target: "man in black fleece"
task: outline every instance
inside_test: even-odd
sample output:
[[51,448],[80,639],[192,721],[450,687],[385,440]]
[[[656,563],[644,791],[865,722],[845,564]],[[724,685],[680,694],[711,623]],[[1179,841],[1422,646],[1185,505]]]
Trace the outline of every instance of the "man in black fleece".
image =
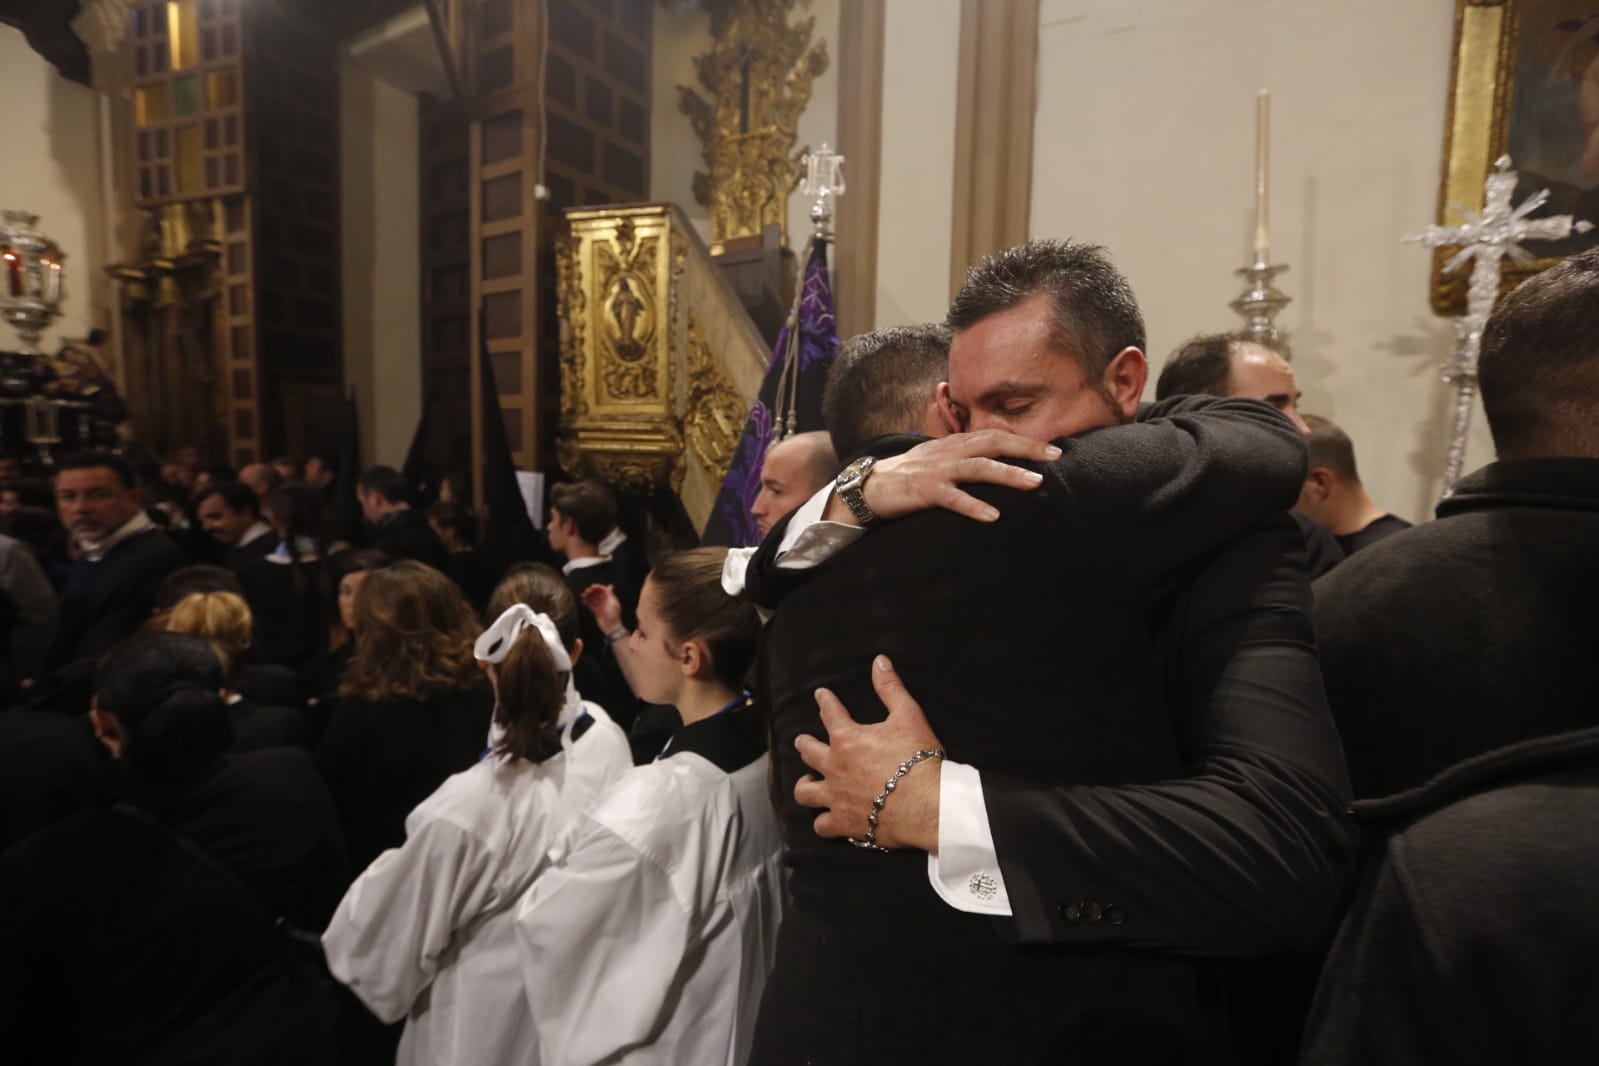
[[1589,897],[1599,871],[1599,676],[1592,667],[1599,636],[1599,573],[1594,554],[1599,532],[1599,253],[1591,250],[1524,283],[1502,302],[1485,329],[1478,375],[1498,460],[1469,476],[1438,508],[1438,519],[1366,549],[1317,586],[1316,611],[1333,710],[1345,739],[1360,816],[1383,847],[1327,961],[1302,1060],[1319,1064],[1446,1062],[1589,1063],[1599,1057],[1599,932]]

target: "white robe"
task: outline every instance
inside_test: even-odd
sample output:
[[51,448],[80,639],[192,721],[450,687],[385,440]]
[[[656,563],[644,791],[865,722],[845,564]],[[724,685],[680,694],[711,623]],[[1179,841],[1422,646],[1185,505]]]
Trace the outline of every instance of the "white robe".
[[574,743],[570,728],[563,729],[563,752],[539,763],[493,755],[448,780],[406,818],[406,844],[381,854],[350,888],[322,936],[330,970],[385,1022],[407,1019],[396,1060],[398,1066],[492,1066],[537,1063],[537,1050],[522,983],[513,928],[517,902],[546,866],[549,847],[632,765],[627,736],[598,706],[573,702],[561,715],[564,723],[585,709],[596,721]]
[[767,791],[767,759],[763,756],[730,774],[697,753],[687,751],[629,771],[552,853],[552,865],[527,892],[515,924],[542,1063],[552,1066],[622,1063],[670,1066],[744,1066],[762,991],[774,957],[784,889],[780,827]]

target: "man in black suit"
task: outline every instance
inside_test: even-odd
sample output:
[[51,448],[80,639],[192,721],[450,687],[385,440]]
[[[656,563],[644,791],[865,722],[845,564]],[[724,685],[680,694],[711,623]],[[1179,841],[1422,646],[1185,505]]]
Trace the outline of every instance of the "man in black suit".
[[[1217,334],[1197,336],[1184,343],[1167,361],[1156,384],[1156,399],[1161,400],[1180,395],[1208,395],[1253,398],[1270,404],[1282,412],[1308,437],[1312,431],[1297,408],[1301,396],[1290,364],[1282,353],[1244,334]],[[1310,576],[1315,579],[1332,570],[1345,556],[1334,536],[1307,515],[1296,513],[1292,516],[1303,536]]]
[[137,630],[150,614],[154,592],[164,576],[185,563],[177,545],[146,516],[134,472],[120,457],[104,452],[88,452],[66,457],[57,464],[56,496],[59,515],[75,541],[80,558],[62,591],[57,637],[48,659],[50,675],[39,684],[34,701],[54,709],[77,713],[88,710],[95,661],[115,643]]
[[[1172,692],[1151,629],[1204,563],[1245,534],[1258,538],[1256,557],[1230,576],[1255,582],[1296,545],[1292,526],[1277,513],[1295,498],[1302,473],[1303,441],[1288,423],[1255,402],[1190,399],[1159,407],[1139,425],[1128,425],[1144,382],[1143,326],[1130,290],[1095,248],[1044,242],[997,255],[974,271],[950,315],[956,338],[940,403],[952,428],[1003,427],[1040,440],[1097,429],[1061,442],[1065,453],[1032,476],[976,458],[978,437],[931,442],[895,458],[911,441],[876,443],[882,473],[870,473],[868,511],[889,518],[941,503],[973,518],[937,510],[881,526],[827,565],[788,585],[770,635],[779,789],[786,796],[804,772],[792,745],[822,731],[810,695],[818,683],[835,689],[856,709],[874,704],[867,667],[875,651],[887,651],[919,687],[950,756],[993,772],[996,796],[1022,780],[1055,783],[1033,802],[1047,814],[1018,813],[1015,857],[1039,861],[1037,839],[1052,820],[1083,822],[1076,835],[1113,845],[1129,830],[1154,849],[1124,870],[1077,864],[1071,902],[1013,894],[1014,927],[995,926],[982,907],[952,904],[950,890],[913,852],[878,855],[820,841],[805,809],[785,804],[795,903],[786,920],[752,1061],[1054,1061],[1192,1060],[1217,1050],[1202,967],[1170,957],[1135,957],[1116,951],[1017,950],[1008,940],[1161,947],[1169,914],[1201,901],[1170,899],[1229,867],[1237,854],[1306,877],[1303,901],[1267,904],[1297,931],[1324,925],[1343,870],[1331,851],[1343,844],[1336,740],[1315,706],[1270,727],[1312,750],[1283,752],[1284,776],[1314,778],[1304,804],[1315,810],[1308,835],[1271,822],[1274,798],[1202,810],[1228,784],[1252,797],[1262,774],[1235,783],[1253,752],[1175,783],[1197,744],[1225,748],[1232,732],[1242,740],[1260,702],[1196,738],[1191,715],[1173,723],[1167,701],[1204,703],[1223,666],[1196,693]],[[1193,823],[1226,816],[1246,807],[1239,843],[1201,839]],[[759,602],[786,532],[780,524],[750,569],[751,590]],[[871,1015],[842,1028],[818,1024],[838,999],[872,1001]],[[977,870],[957,890],[993,906],[1003,890],[996,870]],[[939,470],[963,479],[1000,478],[1014,487],[960,493]],[[1288,834],[1292,848],[1262,859],[1249,848],[1271,849],[1271,828]],[[1309,648],[1288,649],[1295,668],[1318,682]],[[1176,885],[1136,884],[1142,874],[1176,869]],[[919,1035],[904,1019],[923,1011],[942,1021]],[[903,786],[937,780],[937,761],[902,780]],[[892,792],[878,829],[889,830],[901,792]],[[1290,638],[1260,629],[1263,644]]]
[[375,466],[362,473],[357,483],[356,492],[365,520],[370,524],[371,532],[368,547],[396,559],[412,559],[447,573],[449,564],[448,553],[423,514],[412,509],[410,503],[410,491],[402,475],[391,467]]
[[261,502],[253,489],[238,481],[210,487],[196,499],[196,512],[204,531],[223,548],[225,565],[236,572],[267,556],[276,548],[278,541],[270,524],[261,519]]

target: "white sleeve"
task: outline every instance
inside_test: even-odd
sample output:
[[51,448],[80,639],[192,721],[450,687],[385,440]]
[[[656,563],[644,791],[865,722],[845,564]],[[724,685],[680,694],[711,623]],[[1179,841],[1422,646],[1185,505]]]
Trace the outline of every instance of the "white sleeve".
[[834,490],[832,484],[823,487],[793,513],[775,557],[776,566],[781,569],[805,569],[815,567],[855,542],[865,531],[862,527],[840,522],[824,521],[822,517]]
[[404,1019],[419,994],[432,982],[457,930],[483,910],[493,892],[487,853],[475,839],[450,823],[421,819],[413,812],[405,845],[381,854],[348,890],[321,938],[330,971],[386,1023]]
[[590,820],[577,835],[564,864],[545,871],[521,901],[517,922],[517,938],[526,992],[538,1034],[541,1061],[553,1063],[624,1062],[628,1053],[651,1045],[665,1028],[677,999],[673,992],[700,922],[677,897],[665,870],[608,829]]
[[938,852],[928,855],[928,875],[932,887],[944,902],[955,909],[971,913],[1010,917],[1012,912],[988,821],[979,772],[973,767],[946,760],[940,769]]

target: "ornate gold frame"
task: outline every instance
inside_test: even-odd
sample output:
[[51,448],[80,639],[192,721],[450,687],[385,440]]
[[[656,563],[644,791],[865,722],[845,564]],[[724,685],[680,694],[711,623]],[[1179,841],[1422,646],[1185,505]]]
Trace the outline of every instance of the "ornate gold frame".
[[[1485,178],[1507,147],[1521,23],[1521,0],[1456,0],[1456,22],[1437,221],[1441,225],[1458,225],[1465,221],[1454,207],[1482,208]],[[1446,275],[1442,265],[1456,253],[1456,248],[1441,248],[1434,251],[1430,288],[1431,306],[1438,315],[1463,314],[1468,270]],[[1508,291],[1527,278],[1561,261],[1556,257],[1538,259],[1528,268],[1506,263],[1501,291]]]

